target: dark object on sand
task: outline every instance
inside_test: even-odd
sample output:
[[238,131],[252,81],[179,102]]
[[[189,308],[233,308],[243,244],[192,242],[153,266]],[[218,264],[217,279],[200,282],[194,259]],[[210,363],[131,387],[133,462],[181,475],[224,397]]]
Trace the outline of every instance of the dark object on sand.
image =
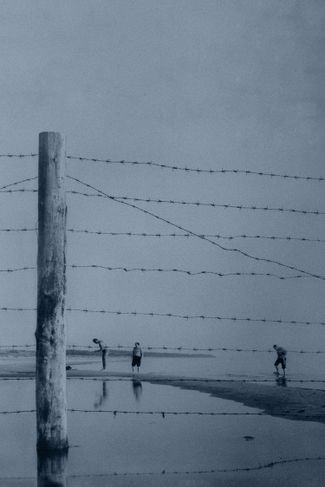
[[66,368],[66,370],[70,370],[73,368],[71,366],[67,365]]

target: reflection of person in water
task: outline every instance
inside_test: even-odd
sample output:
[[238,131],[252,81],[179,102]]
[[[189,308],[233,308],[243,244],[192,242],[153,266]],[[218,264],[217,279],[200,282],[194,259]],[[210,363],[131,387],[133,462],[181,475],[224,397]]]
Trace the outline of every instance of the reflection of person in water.
[[103,404],[106,400],[108,398],[108,394],[106,381],[103,381],[102,384],[102,392],[98,400],[94,404],[94,406],[96,409],[103,405]]
[[283,387],[287,387],[287,378],[286,380],[285,376],[281,376],[283,377],[278,377],[276,380],[277,385]]
[[102,360],[102,370],[105,370],[106,368],[106,358],[108,353],[108,349],[106,344],[103,341],[96,338],[94,338],[93,341],[93,343],[97,344],[99,347],[100,352],[101,350]]
[[142,386],[141,381],[137,380],[138,379],[133,379],[132,381],[132,385],[133,391],[136,401],[139,401],[141,397],[142,393]]

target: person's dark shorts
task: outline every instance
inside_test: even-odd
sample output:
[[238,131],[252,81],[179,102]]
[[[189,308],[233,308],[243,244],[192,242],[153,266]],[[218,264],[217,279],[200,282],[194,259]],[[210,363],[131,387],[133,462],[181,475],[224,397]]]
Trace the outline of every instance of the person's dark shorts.
[[277,358],[277,359],[274,364],[276,366],[281,365],[284,370],[286,367],[286,363],[285,359],[281,358]]
[[136,366],[139,367],[140,367],[141,363],[141,357],[139,357],[135,356],[134,358],[133,356],[132,363],[132,367]]

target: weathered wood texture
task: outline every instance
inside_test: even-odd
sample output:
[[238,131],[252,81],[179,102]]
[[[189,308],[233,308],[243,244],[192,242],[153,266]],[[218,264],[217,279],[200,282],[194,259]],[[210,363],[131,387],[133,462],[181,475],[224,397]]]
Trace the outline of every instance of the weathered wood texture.
[[64,316],[66,281],[65,271],[66,265],[65,258],[66,236],[65,161],[65,140],[61,134],[52,132],[44,132],[39,135],[39,171],[38,204],[38,282],[37,311],[36,346],[36,399],[37,421],[37,447],[45,449],[59,449],[68,448],[66,410],[66,338]]
[[53,451],[45,450],[39,450],[37,457],[37,487],[67,487],[66,469],[68,457],[68,450],[57,450]]

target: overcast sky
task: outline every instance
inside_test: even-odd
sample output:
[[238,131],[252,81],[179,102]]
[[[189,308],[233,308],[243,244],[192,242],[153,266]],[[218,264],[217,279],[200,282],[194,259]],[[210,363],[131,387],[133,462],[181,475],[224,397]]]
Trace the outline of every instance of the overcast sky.
[[[252,0],[246,1],[70,0],[0,0],[1,65],[0,154],[38,152],[38,132],[56,130],[66,135],[68,155],[131,161],[148,161],[205,169],[240,169],[308,176],[325,176],[324,165],[325,64],[324,59],[325,4],[322,0],[284,1]],[[68,268],[67,306],[93,309],[318,321],[324,320],[324,281],[313,278],[282,280],[271,277],[220,277],[209,275],[193,277],[175,273],[144,273]],[[290,180],[249,175],[187,173],[154,167],[67,161],[67,173],[113,196],[118,196],[210,202],[221,204],[281,207],[325,211],[325,182]],[[317,349],[325,331],[324,327],[313,327],[209,321],[72,313],[67,313],[69,343],[88,345],[94,335],[112,344],[132,344],[136,338],[146,345],[227,346],[269,346],[277,341],[293,347]],[[68,264],[181,269],[196,271],[272,273],[292,277],[296,272],[224,251],[198,238],[140,237],[77,234],[68,232]],[[325,239],[324,216],[146,203],[136,203],[141,207],[199,234],[292,236]],[[68,228],[113,232],[175,233],[175,228],[125,205],[103,198],[90,198],[68,194]],[[325,243],[252,239],[213,240],[227,247],[237,248],[263,258],[272,259],[325,276]],[[36,265],[37,233],[0,232],[0,269]],[[37,195],[30,193],[1,194],[0,229],[37,226]],[[36,307],[36,271],[0,273],[1,306]],[[2,344],[34,343],[35,312],[0,312]],[[37,159],[0,159],[1,186],[37,175]],[[66,189],[88,190],[68,180]],[[36,189],[36,181],[19,186]]]

